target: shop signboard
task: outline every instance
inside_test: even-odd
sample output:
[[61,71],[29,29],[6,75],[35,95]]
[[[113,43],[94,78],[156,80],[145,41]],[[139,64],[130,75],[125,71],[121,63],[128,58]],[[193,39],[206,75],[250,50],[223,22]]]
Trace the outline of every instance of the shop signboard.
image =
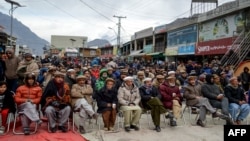
[[166,25],[160,25],[162,26],[155,27],[154,32],[154,34],[158,34],[167,32],[167,30]]
[[113,47],[113,55],[118,55],[118,50],[117,46],[115,47]]
[[178,47],[178,55],[188,55],[195,54],[195,44],[190,44],[188,45],[183,45]]
[[221,54],[225,54],[231,47],[233,42],[233,38],[231,36],[230,38],[226,38],[217,40],[202,42],[197,43],[195,54],[196,55],[206,55]]
[[178,55],[178,46],[174,47],[166,48],[165,53],[166,56],[173,56]]

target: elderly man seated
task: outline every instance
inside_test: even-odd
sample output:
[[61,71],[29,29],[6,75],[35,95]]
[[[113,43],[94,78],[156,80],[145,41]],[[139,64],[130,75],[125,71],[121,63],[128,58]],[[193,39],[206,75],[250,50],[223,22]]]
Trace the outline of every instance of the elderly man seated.
[[161,131],[160,124],[160,115],[167,112],[163,105],[161,101],[161,96],[158,90],[155,86],[152,85],[152,79],[150,78],[146,78],[143,80],[144,84],[144,85],[139,88],[140,92],[142,105],[144,109],[151,110],[151,116],[155,125],[155,129],[158,133],[159,132]]
[[91,86],[92,85],[86,84],[86,82],[87,78],[85,76],[81,75],[80,75],[76,77],[77,84],[75,84],[72,86],[71,95],[72,100],[71,103],[75,111],[79,109],[79,113],[73,113],[76,114],[75,124],[77,125],[80,132],[80,133],[84,134],[86,132],[83,125],[88,118],[89,116],[94,118],[95,120],[98,116],[94,111],[92,106],[93,102],[91,95],[92,97],[93,90]]
[[124,81],[118,90],[118,101],[121,107],[120,108],[122,111],[124,115],[124,119],[125,131],[128,132],[129,132],[131,128],[137,130],[139,130],[139,128],[140,127],[136,126],[140,119],[142,110],[141,109],[139,105],[141,98],[138,87],[133,83],[134,78],[129,76],[124,78]]

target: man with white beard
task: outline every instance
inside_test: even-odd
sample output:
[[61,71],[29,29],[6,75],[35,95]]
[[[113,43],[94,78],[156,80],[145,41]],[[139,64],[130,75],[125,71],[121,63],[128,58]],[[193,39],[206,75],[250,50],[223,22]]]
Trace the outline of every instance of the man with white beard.
[[[176,118],[177,120],[180,116],[182,107],[181,109],[181,107],[182,97],[180,93],[179,87],[177,86],[176,85],[176,78],[172,76],[168,76],[165,82],[160,85],[159,88],[160,93],[162,97],[162,99],[161,99],[164,106],[169,112],[171,114],[166,115],[166,118],[170,118],[170,125],[172,126],[176,126]],[[173,114],[174,117],[172,117],[172,112]]]

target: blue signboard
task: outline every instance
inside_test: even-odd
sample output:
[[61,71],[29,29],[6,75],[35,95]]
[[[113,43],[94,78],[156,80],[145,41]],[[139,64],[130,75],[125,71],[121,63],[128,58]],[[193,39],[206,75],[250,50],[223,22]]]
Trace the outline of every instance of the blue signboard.
[[195,54],[195,44],[192,44],[184,46],[179,46],[178,49],[178,55],[182,55]]
[[192,26],[188,26],[177,30],[171,31],[167,33],[167,47],[171,47],[180,45],[184,44],[188,44],[197,42],[197,25],[190,25]]

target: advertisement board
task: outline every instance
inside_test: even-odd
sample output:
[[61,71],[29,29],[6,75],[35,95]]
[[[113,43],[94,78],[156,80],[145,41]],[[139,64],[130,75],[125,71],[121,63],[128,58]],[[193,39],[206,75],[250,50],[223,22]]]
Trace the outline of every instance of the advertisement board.
[[245,22],[245,14],[242,12],[239,13],[234,15],[230,15],[226,17],[218,18],[214,20],[205,23],[201,23],[199,26],[199,42],[201,42],[213,40],[217,40],[219,39],[232,37],[239,34],[243,29]]
[[185,28],[180,28],[180,29],[168,32],[167,35],[168,40],[167,41],[168,47],[170,47],[183,44],[195,43],[197,40],[197,25],[190,25],[192,26],[183,27]]
[[233,42],[233,38],[231,36],[230,38],[226,38],[217,40],[202,42],[197,43],[195,54],[198,55],[204,55],[221,54],[225,54],[231,47]]

